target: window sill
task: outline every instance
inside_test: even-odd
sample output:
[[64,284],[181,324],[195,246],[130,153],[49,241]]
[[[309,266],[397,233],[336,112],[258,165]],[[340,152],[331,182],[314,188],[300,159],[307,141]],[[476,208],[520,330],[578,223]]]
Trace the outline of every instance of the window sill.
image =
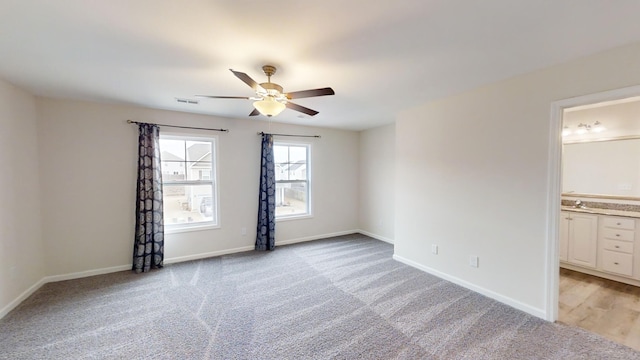
[[193,225],[195,226],[173,227],[169,228],[168,226],[165,226],[165,234],[172,234],[188,232],[199,231],[212,230],[221,228],[220,227],[220,225]]
[[295,220],[308,219],[313,218],[313,215],[309,214],[304,214],[302,215],[295,215],[282,217],[276,218],[276,222],[288,221]]

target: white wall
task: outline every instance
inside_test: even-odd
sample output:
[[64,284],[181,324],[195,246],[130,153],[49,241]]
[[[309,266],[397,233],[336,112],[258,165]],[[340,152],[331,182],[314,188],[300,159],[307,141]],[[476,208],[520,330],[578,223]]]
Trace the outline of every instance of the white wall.
[[[131,263],[134,224],[137,145],[137,126],[126,124],[127,120],[201,127],[228,128],[229,133],[213,133],[218,139],[220,218],[221,228],[217,229],[166,235],[165,262],[215,255],[228,252],[252,249],[255,242],[259,173],[260,139],[256,132],[268,130],[268,122],[262,118],[242,120],[133,107],[50,99],[40,99],[39,104],[40,159],[43,178],[43,229],[47,253],[47,275],[64,275],[100,269],[127,268]],[[312,142],[313,218],[278,222],[276,244],[352,232],[358,228],[358,132],[297,126],[273,123],[270,132],[321,135],[322,139],[294,139]],[[241,227],[247,227],[247,235],[241,236]],[[164,128],[173,132],[180,130]]]
[[39,193],[38,149],[36,121],[37,117],[35,98],[29,94],[0,79],[0,318],[21,301],[44,276],[44,248],[42,243]]
[[[557,100],[640,84],[640,44],[634,44],[480,88],[454,96],[421,105],[400,114],[396,122],[396,217],[395,252],[396,258],[449,278],[543,318],[550,311],[546,306],[545,246],[547,226],[548,163],[550,128],[550,104]],[[468,266],[471,254],[479,256],[479,269]],[[431,244],[438,244],[439,255],[431,254]]]
[[362,232],[378,239],[392,243],[394,238],[395,210],[395,124],[392,124],[367,130],[360,132],[360,162],[359,166],[360,176],[359,209],[359,225]]

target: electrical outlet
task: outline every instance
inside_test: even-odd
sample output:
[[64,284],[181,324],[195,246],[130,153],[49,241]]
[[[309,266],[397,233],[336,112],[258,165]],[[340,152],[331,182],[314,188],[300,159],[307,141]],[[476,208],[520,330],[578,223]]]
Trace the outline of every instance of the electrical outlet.
[[15,265],[10,267],[10,279],[13,280],[16,278],[17,272],[17,268]]
[[246,236],[247,235],[247,231],[246,227],[242,227],[241,230],[241,234],[242,236]]
[[478,256],[472,255],[471,255],[469,259],[469,264],[471,267],[478,268],[479,266],[479,260]]
[[432,254],[436,254],[437,256],[438,252],[438,245],[434,244],[432,244]]

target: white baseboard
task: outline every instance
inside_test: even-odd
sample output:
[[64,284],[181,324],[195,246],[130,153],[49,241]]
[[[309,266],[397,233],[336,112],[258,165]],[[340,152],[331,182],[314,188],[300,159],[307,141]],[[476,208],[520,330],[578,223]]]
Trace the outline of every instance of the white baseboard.
[[394,244],[394,240],[372,233],[360,229],[356,231],[359,232],[359,233],[370,237],[376,239],[390,244]]
[[169,264],[202,259],[219,256],[249,251],[256,249],[254,246],[245,246],[243,247],[235,248],[197,254],[178,257],[169,258],[164,260],[164,264]]
[[281,241],[276,240],[276,246],[282,245],[286,245],[303,242],[322,239],[339,236],[347,235],[356,233],[360,232],[357,230],[348,230],[344,231],[312,236],[294,239],[285,240]]
[[[253,246],[248,246],[205,253],[191,255],[166,259],[163,263],[168,264],[201,259],[218,256],[249,251],[253,251],[256,247],[252,245]],[[345,231],[299,238],[280,241],[276,240],[275,246],[280,246],[310,241],[351,234],[360,232],[356,230],[348,230],[350,231]]]
[[0,320],[7,314],[44,285],[47,283],[69,280],[110,273],[128,270],[132,268],[131,264],[128,265],[124,265],[113,267],[91,270],[73,273],[50,276],[45,276],[21,294],[15,299],[3,308],[0,311]]
[[127,265],[122,265],[113,267],[96,269],[78,272],[59,275],[47,276],[43,279],[44,283],[56,282],[81,278],[123,271],[131,270],[133,265],[129,264]]
[[456,284],[505,304],[522,311],[542,319],[546,321],[546,312],[542,309],[536,308],[511,298],[492,291],[468,282],[459,278],[452,276],[434,269],[420,264],[402,257],[394,253],[393,259],[428,273]]
[[110,273],[128,270],[132,268],[131,264],[127,265],[123,265],[114,267],[91,270],[73,273],[50,276],[45,276],[30,287],[2,309],[0,311],[0,320],[2,318],[46,283],[69,280]]
[[3,308],[0,311],[0,320],[9,313],[9,312],[15,308],[26,299],[30,296],[42,286],[46,283],[43,278],[30,287]]

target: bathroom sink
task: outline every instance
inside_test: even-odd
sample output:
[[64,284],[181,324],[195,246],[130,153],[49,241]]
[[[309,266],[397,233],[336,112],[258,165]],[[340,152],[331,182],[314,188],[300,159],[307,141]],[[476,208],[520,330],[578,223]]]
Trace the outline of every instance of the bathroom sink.
[[585,206],[578,206],[566,205],[561,208],[565,210],[581,211],[581,210],[586,212],[593,211],[593,210]]

